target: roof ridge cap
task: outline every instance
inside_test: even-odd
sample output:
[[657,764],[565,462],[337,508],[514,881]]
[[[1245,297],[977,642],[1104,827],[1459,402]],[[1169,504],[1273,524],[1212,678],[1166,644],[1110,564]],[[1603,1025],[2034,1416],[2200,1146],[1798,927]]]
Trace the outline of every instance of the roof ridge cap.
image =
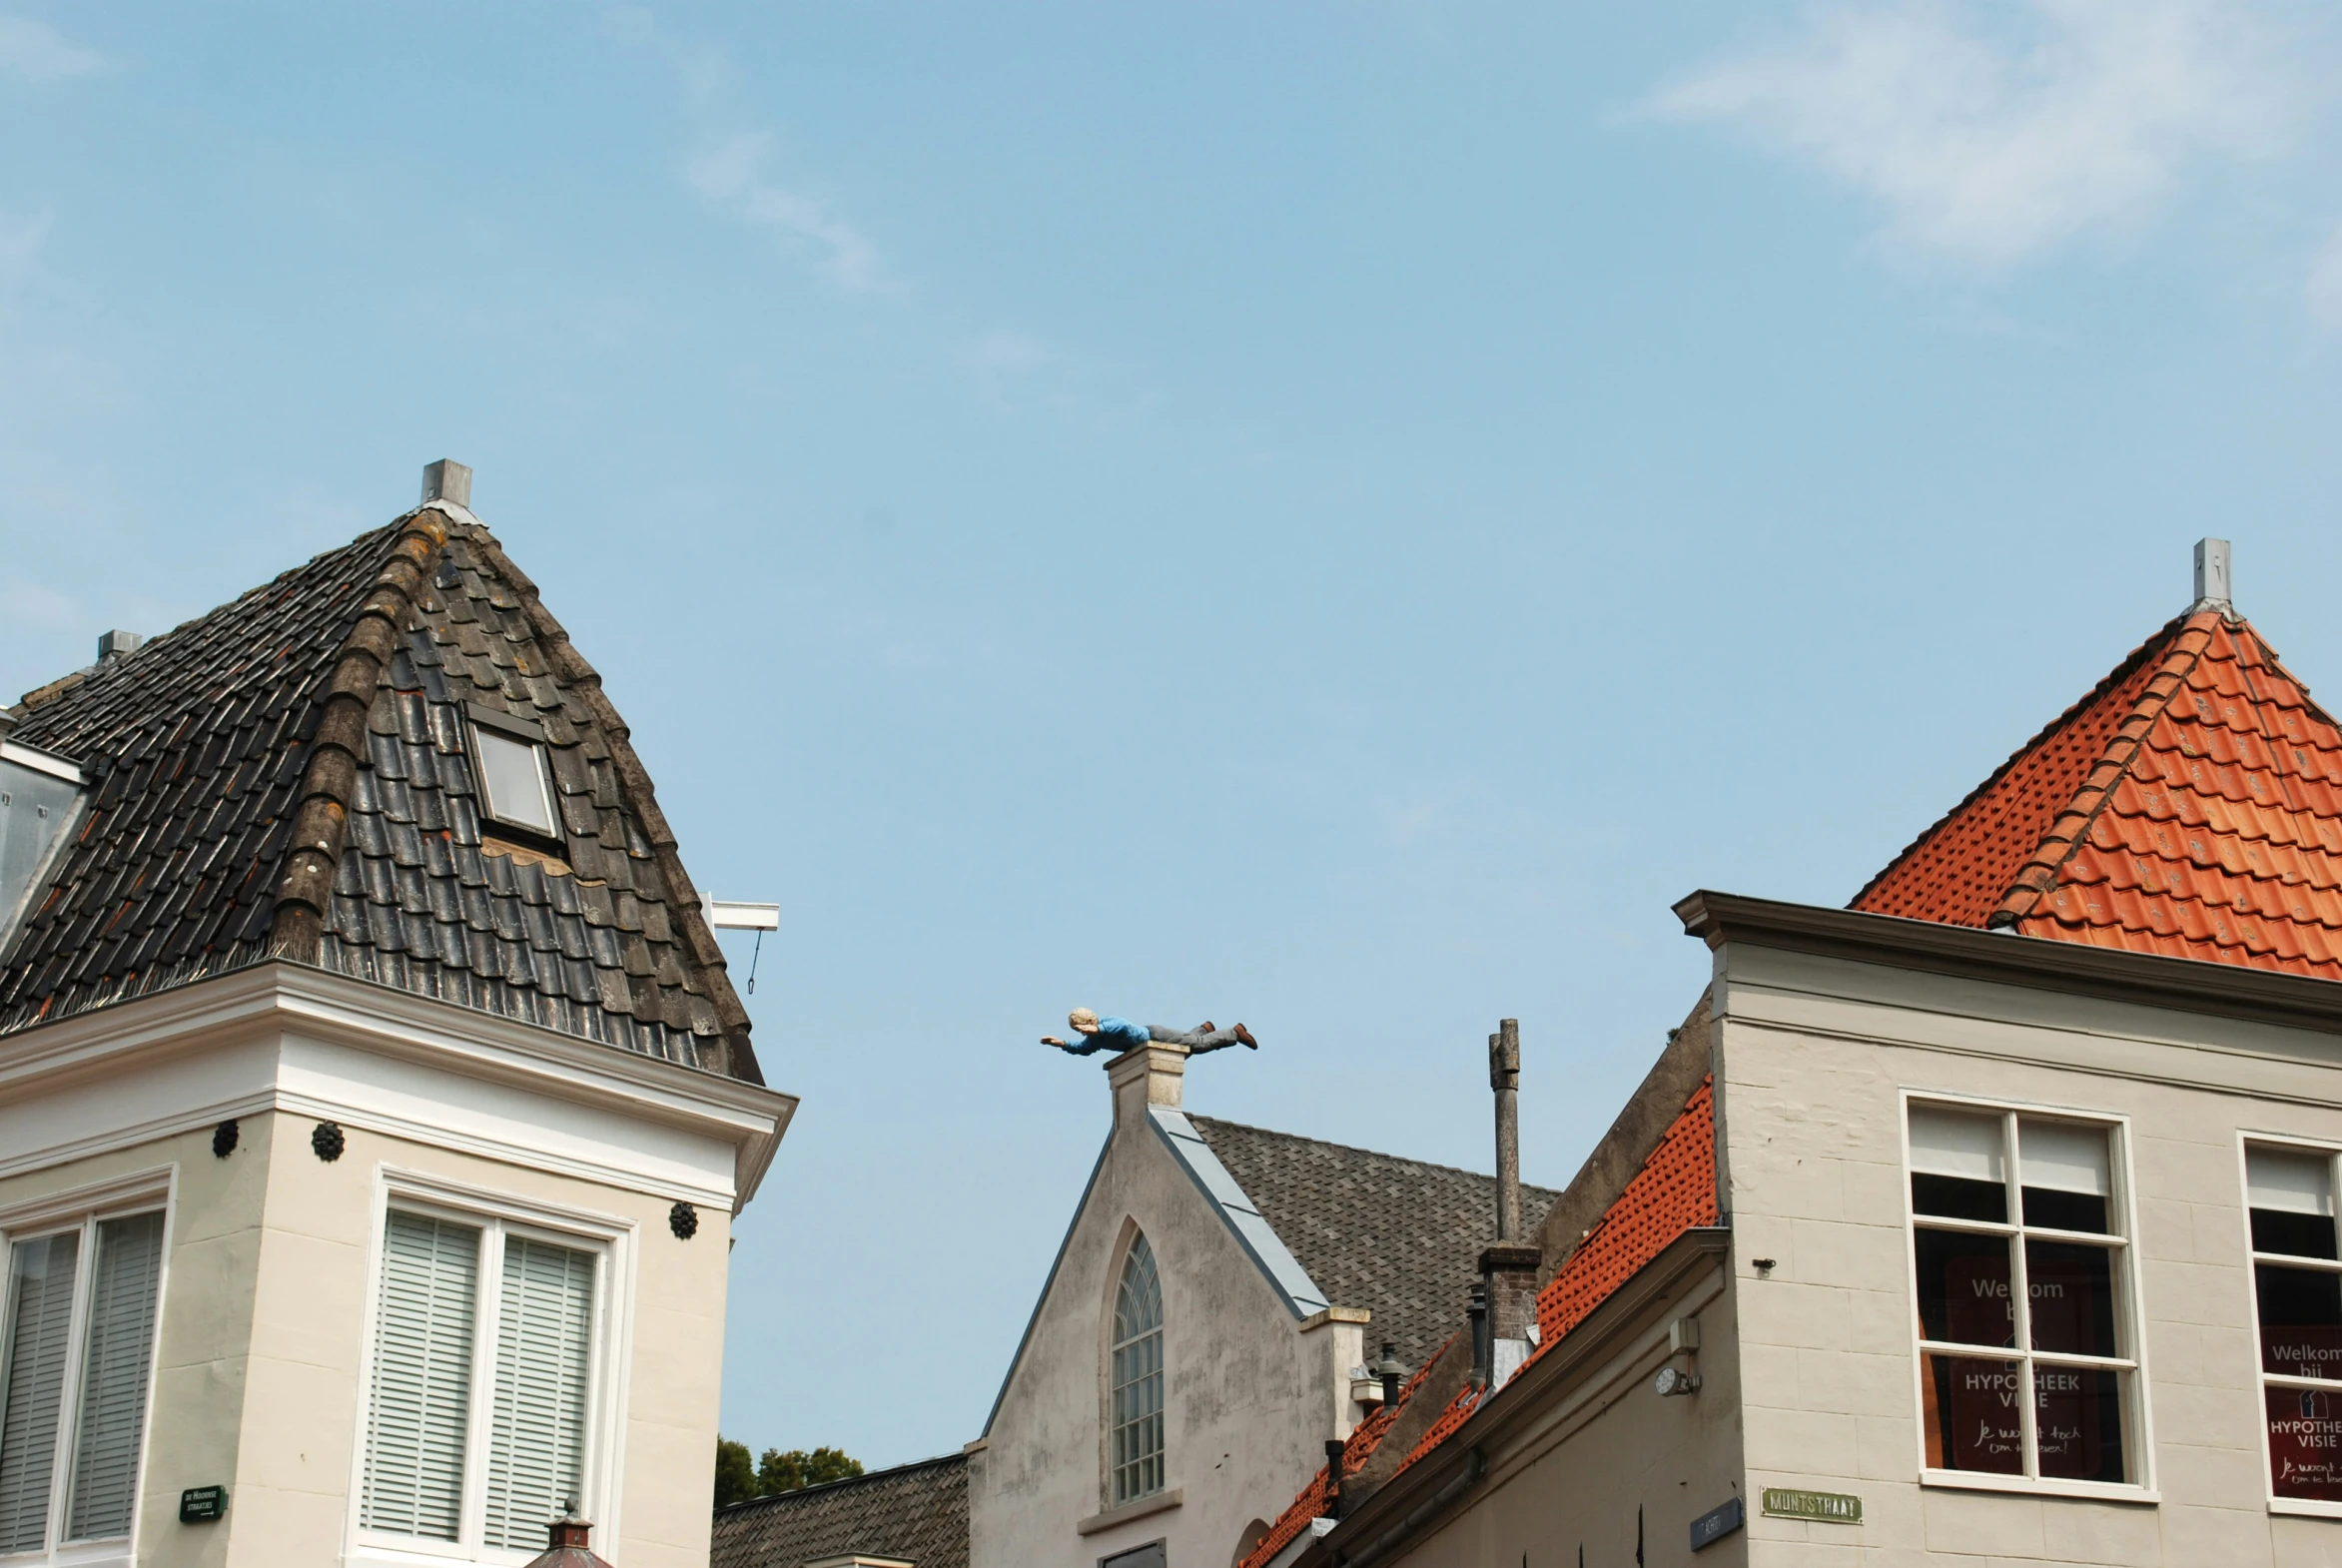
[[1908,863],[2006,776],[2020,762],[2134,672],[2139,664],[2155,656],[2157,648],[2183,628],[2195,611],[2191,608],[2171,618],[2123,658],[2102,678],[2018,746],[1982,780],[1905,846],[1862,886],[1845,907],[1859,910],[1875,889]]
[[2148,732],[2205,653],[2215,628],[2228,622],[2223,610],[2196,608],[2184,616],[2131,711],[2115,729],[2099,759],[2067,805],[2055,817],[1985,923],[1987,930],[2014,926],[2054,887],[2059,870],[2069,861],[2104,810],[2115,787],[2133,766]]
[[422,507],[396,518],[387,558],[356,615],[323,685],[323,713],[311,738],[270,928],[272,955],[310,965],[318,964],[338,868],[346,845],[348,820],[380,674],[395,650],[426,574],[425,565],[443,550],[448,536],[445,522],[426,518]]
[[578,694],[607,740],[620,795],[636,814],[670,896],[669,920],[681,926],[693,974],[705,987],[716,1014],[725,1051],[723,1075],[761,1086],[765,1082],[750,1040],[751,1020],[729,979],[726,962],[707,920],[698,890],[681,862],[676,838],[658,803],[650,776],[630,742],[630,730],[608,698],[598,671],[576,650],[566,630],[543,603],[533,580],[513,562],[490,530],[466,509],[442,499],[426,503],[416,511],[434,508],[453,518],[465,539],[481,552],[483,564],[507,584],[544,651],[550,673]]
[[[1294,1141],[1448,1173],[1492,1182],[1497,1178],[1493,1173],[1483,1173],[1438,1162],[1418,1159],[1312,1137],[1188,1112],[1183,1112],[1190,1122],[1204,1122],[1241,1131]],[[1523,1189],[1551,1192],[1558,1196],[1560,1190],[1523,1181]]]

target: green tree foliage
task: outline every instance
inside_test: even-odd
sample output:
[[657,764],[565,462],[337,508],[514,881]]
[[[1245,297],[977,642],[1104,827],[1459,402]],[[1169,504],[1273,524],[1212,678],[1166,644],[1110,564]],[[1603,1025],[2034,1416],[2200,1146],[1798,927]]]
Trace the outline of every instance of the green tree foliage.
[[837,1448],[824,1446],[811,1451],[766,1449],[759,1461],[752,1461],[750,1450],[744,1443],[718,1437],[714,1474],[714,1504],[718,1509],[734,1503],[863,1475],[863,1465]]
[[863,1475],[863,1465],[840,1450],[824,1446],[811,1451],[766,1449],[758,1465],[758,1477],[763,1495],[771,1495]]
[[714,1471],[714,1506],[719,1509],[761,1495],[762,1491],[750,1451],[744,1443],[718,1437]]

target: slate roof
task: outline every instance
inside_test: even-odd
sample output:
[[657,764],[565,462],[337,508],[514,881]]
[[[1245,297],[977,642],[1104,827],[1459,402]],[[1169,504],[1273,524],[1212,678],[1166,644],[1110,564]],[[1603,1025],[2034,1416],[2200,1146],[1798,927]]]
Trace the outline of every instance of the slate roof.
[[709,1568],[801,1568],[807,1563],[855,1553],[909,1560],[919,1568],[966,1568],[970,1558],[966,1456],[956,1454],[732,1505],[715,1514]]
[[1853,901],[1856,909],[1970,926],[2010,927],[2025,935],[2342,980],[2342,733],[2248,622],[2205,608],[2173,619],[1879,874]]
[[[1638,1173],[1536,1298],[1539,1341],[1528,1360],[1540,1358],[1688,1228],[1718,1222],[1712,1084],[1705,1082],[1684,1107]],[[1329,1472],[1322,1465],[1239,1568],[1263,1568],[1324,1512]],[[1426,1358],[1396,1404],[1359,1426],[1345,1444],[1342,1463],[1345,1477],[1359,1472],[1399,1421],[1439,1353],[1461,1353],[1460,1334]],[[1397,1469],[1402,1470],[1438,1448],[1496,1391],[1466,1384],[1426,1427]]]
[[[91,779],[85,820],[0,957],[0,1034],[277,958],[304,963],[761,1084],[747,1023],[651,785],[593,671],[488,530],[463,508],[433,501],[122,656],[26,695],[12,739],[76,760]],[[534,842],[485,821],[469,761],[469,709],[537,726],[547,744],[562,822],[557,840]]]
[[[1390,1339],[1409,1366],[1421,1366],[1460,1321],[1480,1252],[1493,1236],[1496,1188],[1493,1176],[1192,1115],[1187,1119],[1332,1304],[1370,1309],[1369,1352]],[[1532,1234],[1559,1193],[1523,1185],[1524,1234]]]

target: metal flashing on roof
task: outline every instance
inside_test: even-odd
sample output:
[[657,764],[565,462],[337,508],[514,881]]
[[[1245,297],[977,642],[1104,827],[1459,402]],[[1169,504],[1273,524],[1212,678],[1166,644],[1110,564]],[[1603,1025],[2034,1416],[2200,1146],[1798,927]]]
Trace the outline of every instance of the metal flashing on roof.
[[1278,1234],[1181,1112],[1164,1107],[1149,1107],[1149,1117],[1159,1135],[1223,1219],[1298,1320],[1324,1310],[1331,1304]]
[[81,767],[70,759],[10,740],[0,739],[0,763],[12,764],[71,784],[78,787],[86,783],[86,777]]

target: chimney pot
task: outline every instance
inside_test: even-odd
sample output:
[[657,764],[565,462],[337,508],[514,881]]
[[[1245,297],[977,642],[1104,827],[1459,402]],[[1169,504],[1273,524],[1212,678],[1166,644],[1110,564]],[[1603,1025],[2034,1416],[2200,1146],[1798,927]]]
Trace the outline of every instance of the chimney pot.
[[1327,1476],[1325,1516],[1338,1521],[1342,1515],[1342,1494],[1343,1472],[1346,1442],[1339,1438],[1327,1438],[1324,1447]]
[[471,489],[472,469],[451,459],[440,459],[426,465],[422,473],[421,501],[443,500],[468,509]]
[[1473,1359],[1470,1377],[1473,1386],[1484,1388],[1490,1383],[1493,1351],[1488,1332],[1488,1293],[1484,1284],[1476,1282],[1471,1286],[1467,1309]]
[[2230,609],[2233,601],[2231,577],[2231,544],[2225,539],[2207,537],[2198,541],[2194,548],[2194,596],[2196,608]]
[[101,665],[110,663],[137,650],[146,640],[143,634],[131,631],[117,629],[104,632],[98,640],[98,661]]

